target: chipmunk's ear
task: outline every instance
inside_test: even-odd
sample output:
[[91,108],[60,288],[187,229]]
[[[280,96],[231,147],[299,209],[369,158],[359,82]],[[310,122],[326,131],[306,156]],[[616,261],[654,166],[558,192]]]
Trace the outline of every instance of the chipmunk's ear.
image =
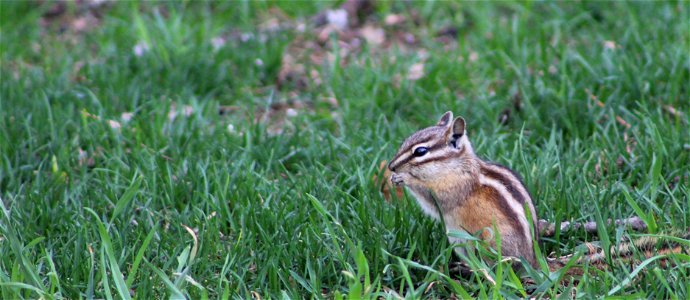
[[461,117],[458,117],[453,120],[452,124],[449,129],[448,136],[449,134],[449,141],[450,145],[457,149],[458,145],[457,141],[465,134],[466,124],[465,120]]
[[458,117],[453,120],[452,129],[452,134],[453,136],[462,137],[462,135],[464,135],[466,127],[466,123],[464,119],[462,117]]
[[440,120],[438,121],[437,126],[440,126],[445,127],[449,125],[453,117],[453,115],[451,111],[447,111],[449,112],[444,113]]

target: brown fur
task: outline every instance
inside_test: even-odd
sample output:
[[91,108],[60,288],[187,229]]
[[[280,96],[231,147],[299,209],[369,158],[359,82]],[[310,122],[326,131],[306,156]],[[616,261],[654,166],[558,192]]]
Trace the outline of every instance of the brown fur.
[[[536,262],[530,242],[522,238],[522,225],[518,220],[518,216],[507,206],[506,201],[494,188],[487,186],[480,186],[460,205],[454,209],[449,215],[452,223],[459,228],[463,228],[470,233],[475,233],[486,228],[493,228],[494,222],[501,235],[501,246],[503,255],[518,257],[522,256],[535,266]],[[495,247],[495,237],[482,235],[482,239],[487,240],[491,246]]]

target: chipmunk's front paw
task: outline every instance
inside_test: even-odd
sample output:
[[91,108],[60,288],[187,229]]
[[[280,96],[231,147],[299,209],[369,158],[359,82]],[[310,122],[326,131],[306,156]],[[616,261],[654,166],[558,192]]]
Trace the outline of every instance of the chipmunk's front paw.
[[390,182],[397,186],[401,186],[405,184],[404,179],[405,178],[401,175],[396,173],[394,173],[391,175]]

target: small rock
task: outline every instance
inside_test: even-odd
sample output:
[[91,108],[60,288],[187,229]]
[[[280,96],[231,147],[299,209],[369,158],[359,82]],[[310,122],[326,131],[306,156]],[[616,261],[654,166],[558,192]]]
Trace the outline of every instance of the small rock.
[[121,114],[121,118],[124,123],[128,123],[132,118],[134,114],[135,113],[130,112],[126,112]]
[[424,64],[422,63],[417,63],[412,65],[409,69],[407,79],[411,81],[415,81],[422,78],[425,74],[424,73]]
[[140,57],[151,49],[150,48],[144,41],[137,43],[133,48],[133,52],[135,56]]
[[468,59],[469,59],[470,62],[474,62],[478,60],[479,58],[479,56],[477,52],[471,52]]
[[286,111],[286,116],[289,117],[294,117],[298,115],[298,114],[297,110],[296,110],[292,108],[288,108]]
[[218,51],[221,48],[226,44],[226,42],[225,38],[221,37],[215,37],[211,39],[211,44],[214,51]]
[[327,23],[334,26],[336,28],[340,30],[345,29],[348,25],[348,14],[346,10],[342,9],[339,9],[335,10],[327,10],[326,15]]
[[614,50],[617,46],[615,42],[613,41],[604,41],[604,48],[607,49]]
[[368,25],[359,30],[361,35],[369,44],[377,46],[382,44],[385,40],[385,33],[383,29],[382,28],[378,28]]
[[391,14],[386,16],[384,21],[386,25],[391,26],[397,25],[402,23],[404,21],[404,17],[400,15],[396,14]]
[[121,124],[119,122],[112,120],[108,120],[108,123],[111,128],[114,129],[118,130],[121,129]]

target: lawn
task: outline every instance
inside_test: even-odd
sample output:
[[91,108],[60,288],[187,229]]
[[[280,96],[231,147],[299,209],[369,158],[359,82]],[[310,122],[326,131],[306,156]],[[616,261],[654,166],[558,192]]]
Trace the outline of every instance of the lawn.
[[351,7],[340,2],[187,1],[183,3],[135,1],[99,2],[1,1],[0,6],[0,298],[243,298],[480,297],[485,298],[622,296],[683,299],[690,297],[690,257],[684,254],[646,260],[636,267],[612,260],[607,269],[572,277],[542,269],[516,274],[504,263],[469,262],[484,269],[462,278],[449,270],[455,260],[443,227],[424,215],[410,194],[386,199],[380,190],[381,162],[392,157],[403,139],[416,130],[433,124],[448,109],[467,120],[469,135],[479,156],[509,166],[521,174],[536,203],[538,217],[549,221],[599,222],[636,216],[644,220],[649,229],[641,234],[623,226],[600,226],[597,234],[575,231],[540,239],[541,258],[575,253],[585,241],[612,246],[645,233],[665,235],[690,228],[690,4],[681,1],[620,3],[598,2],[379,2],[367,7]]

